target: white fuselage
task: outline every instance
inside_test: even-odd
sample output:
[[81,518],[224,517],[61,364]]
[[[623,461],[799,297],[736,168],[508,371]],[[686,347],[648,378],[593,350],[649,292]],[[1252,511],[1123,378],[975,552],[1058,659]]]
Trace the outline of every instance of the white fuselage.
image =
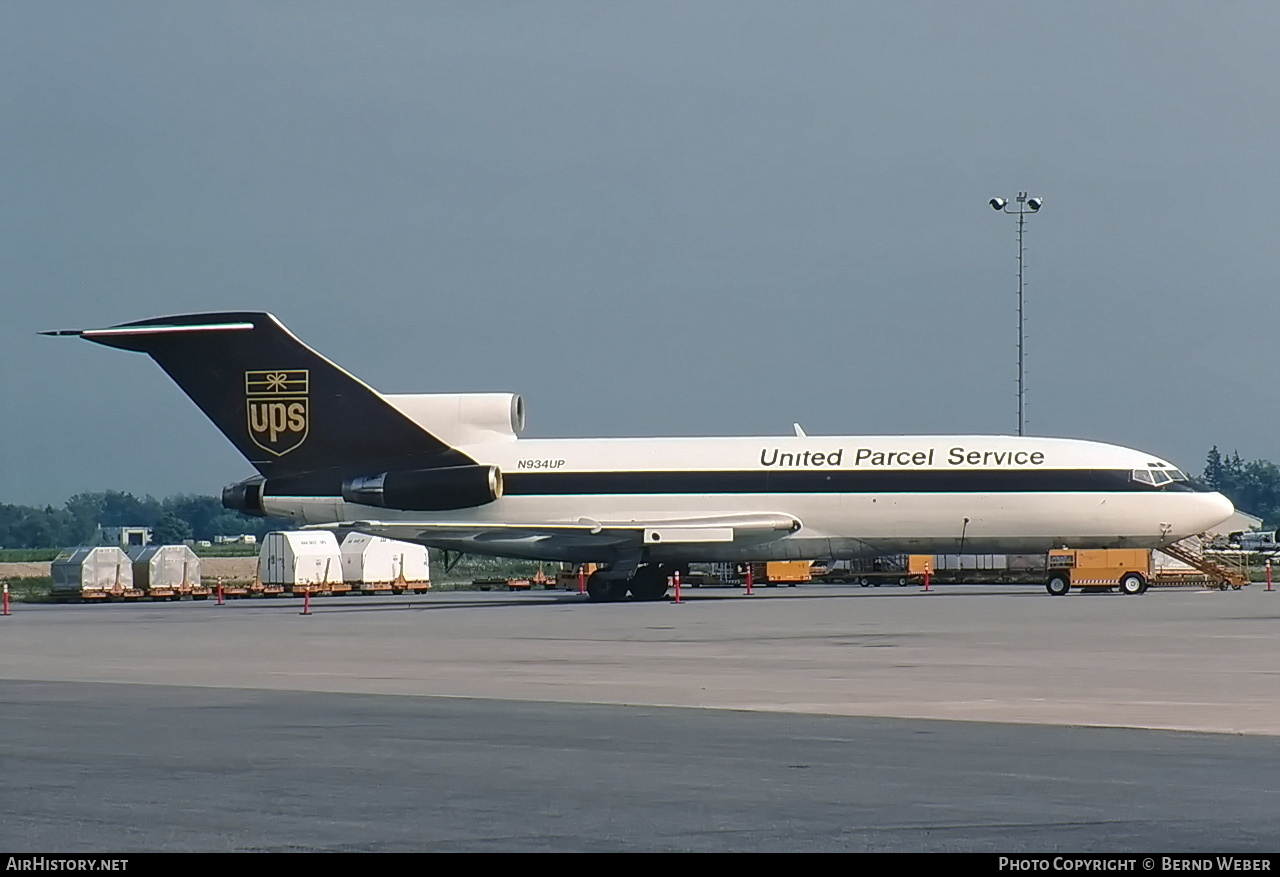
[[[762,513],[790,515],[801,523],[794,532],[757,540],[707,541],[645,547],[648,557],[658,560],[818,559],[902,553],[1030,553],[1057,547],[1158,547],[1211,528],[1232,514],[1231,502],[1218,493],[1190,489],[1184,480],[1176,490],[1127,483],[1126,472],[1173,466],[1149,454],[1117,446],[1080,440],[1002,436],[746,437],[569,439],[521,439],[511,436],[456,447],[478,462],[498,466],[506,482],[505,495],[483,506],[446,512],[404,512],[344,502],[340,497],[265,497],[265,511],[308,524],[367,522],[359,529],[393,535],[377,525],[406,521],[543,526],[589,520],[605,525]],[[552,537],[461,539],[422,533],[415,541],[472,552],[552,559],[587,560],[590,549]]]

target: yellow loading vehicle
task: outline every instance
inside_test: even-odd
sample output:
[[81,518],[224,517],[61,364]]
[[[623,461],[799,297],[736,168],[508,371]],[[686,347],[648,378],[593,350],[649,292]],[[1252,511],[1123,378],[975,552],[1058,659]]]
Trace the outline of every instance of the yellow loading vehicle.
[[908,555],[907,572],[911,577],[917,577],[922,580],[926,573],[932,577],[935,571],[933,567],[935,562],[933,555]]
[[812,561],[770,561],[752,563],[753,583],[769,587],[780,584],[785,584],[792,587],[799,583],[807,583],[812,581]]
[[1144,549],[1092,549],[1088,550],[1056,549],[1048,552],[1046,588],[1049,594],[1056,596],[1066,595],[1073,586],[1085,590],[1109,590],[1117,586],[1123,594],[1134,595],[1146,592],[1151,580],[1151,551]]
[[561,563],[556,573],[555,587],[559,590],[576,591],[579,586],[579,567],[582,567],[582,581],[584,585],[587,578],[600,567],[596,564],[592,563],[579,564]]

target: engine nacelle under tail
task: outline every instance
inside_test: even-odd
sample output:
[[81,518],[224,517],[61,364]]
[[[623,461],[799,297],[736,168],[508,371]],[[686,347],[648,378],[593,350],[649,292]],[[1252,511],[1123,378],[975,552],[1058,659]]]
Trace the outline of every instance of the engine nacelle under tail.
[[503,488],[501,471],[494,465],[465,465],[430,469],[385,472],[374,475],[348,478],[342,484],[342,499],[352,503],[406,511],[443,511],[476,507],[492,502],[501,497]]

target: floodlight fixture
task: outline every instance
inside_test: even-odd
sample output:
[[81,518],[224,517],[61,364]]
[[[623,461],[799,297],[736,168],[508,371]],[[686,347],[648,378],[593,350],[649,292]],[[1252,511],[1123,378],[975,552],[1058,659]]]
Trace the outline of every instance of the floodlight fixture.
[[1017,361],[1017,436],[1024,436],[1024,418],[1025,386],[1024,355],[1023,250],[1023,237],[1026,213],[1037,213],[1043,205],[1043,199],[1039,197],[1031,197],[1024,191],[1017,194],[1017,211],[1008,209],[1009,203],[1008,199],[996,197],[988,202],[994,210],[1018,216],[1018,229],[1017,233],[1018,251],[1017,321],[1018,325]]

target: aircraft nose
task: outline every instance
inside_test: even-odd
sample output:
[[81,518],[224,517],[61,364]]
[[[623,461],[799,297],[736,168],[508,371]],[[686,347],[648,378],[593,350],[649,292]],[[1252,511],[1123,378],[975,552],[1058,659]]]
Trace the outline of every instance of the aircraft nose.
[[1231,501],[1221,493],[1214,492],[1201,494],[1202,500],[1200,509],[1203,513],[1202,521],[1197,524],[1197,532],[1203,532],[1225,521],[1235,513],[1235,509]]

